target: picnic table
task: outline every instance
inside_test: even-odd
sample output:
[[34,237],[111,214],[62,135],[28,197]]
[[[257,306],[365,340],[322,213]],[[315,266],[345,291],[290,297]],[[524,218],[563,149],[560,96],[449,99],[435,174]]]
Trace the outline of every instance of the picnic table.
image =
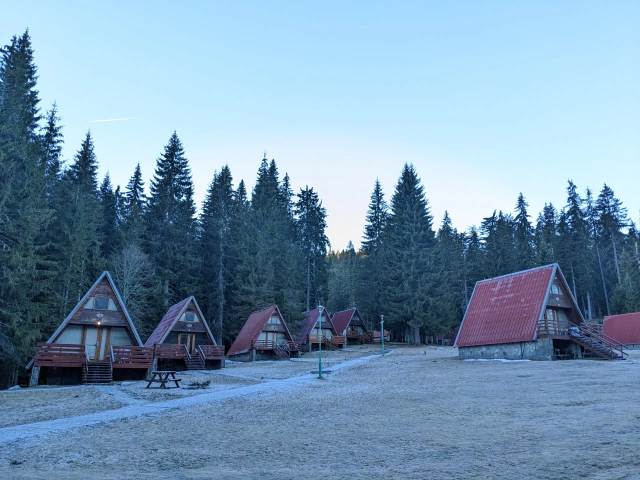
[[152,371],[152,376],[147,385],[146,388],[150,388],[152,383],[160,383],[159,388],[167,388],[166,386],[167,382],[175,382],[176,388],[180,387],[179,383],[182,379],[176,379],[175,376],[176,371],[168,370],[162,371]]

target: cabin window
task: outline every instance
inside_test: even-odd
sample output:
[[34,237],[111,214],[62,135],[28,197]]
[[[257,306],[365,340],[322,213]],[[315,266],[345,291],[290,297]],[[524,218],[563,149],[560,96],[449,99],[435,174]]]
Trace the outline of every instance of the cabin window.
[[551,293],[557,295],[562,295],[562,292],[558,284],[552,284],[551,289]]
[[59,336],[55,343],[62,344],[82,344],[82,339],[83,327],[78,325],[69,325]]
[[89,299],[86,304],[85,304],[83,308],[86,309],[93,309],[94,307],[94,297],[90,298]]
[[110,344],[117,346],[127,346],[132,345],[131,340],[128,334],[126,329],[121,327],[112,327],[110,335]]
[[109,298],[108,310],[112,311],[116,311],[118,310],[116,305],[113,299]]
[[270,324],[277,324],[279,323],[279,319],[276,317],[271,317],[268,322]]
[[557,320],[559,319],[558,312],[557,310],[548,308],[545,313],[545,319],[550,320]]
[[185,312],[187,313],[183,314],[180,320],[186,322],[196,322],[197,320],[195,313],[189,312]]
[[109,306],[109,298],[107,297],[95,297],[94,300],[94,308],[96,309],[107,310]]

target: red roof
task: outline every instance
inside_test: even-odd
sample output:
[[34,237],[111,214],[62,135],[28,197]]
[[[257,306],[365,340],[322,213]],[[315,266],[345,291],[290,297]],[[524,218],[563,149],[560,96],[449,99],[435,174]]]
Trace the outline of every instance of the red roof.
[[262,310],[256,311],[251,314],[227,353],[227,355],[235,355],[249,352],[251,349],[251,342],[257,339],[260,333],[274,313],[278,316],[284,325],[286,334],[291,341],[291,335],[285,322],[277,306],[273,305]]
[[[349,325],[352,319],[357,312],[356,308],[350,309],[334,313],[331,319],[335,330],[338,335],[342,335],[345,330]],[[360,317],[359,312],[357,317]]]
[[200,320],[206,329],[205,334],[209,336],[209,338],[213,345],[216,345],[215,340],[194,297],[191,296],[172,306],[169,309],[154,331],[152,333],[146,341],[144,346],[148,347],[163,343],[163,342],[175,323],[191,301],[194,305]]
[[[296,341],[299,343],[306,343],[307,337],[315,325],[318,320],[319,316],[319,312],[318,308],[308,311],[304,313],[305,321],[297,335]],[[323,325],[327,325],[322,329],[327,328],[331,328],[332,332],[336,333],[331,320],[326,310],[323,310]]]
[[456,340],[456,346],[460,347],[531,341],[535,340],[538,320],[542,318],[547,301],[548,294],[556,270],[562,276],[557,264],[553,264],[477,282]]
[[614,339],[620,343],[627,345],[635,345],[640,344],[640,312],[632,313],[608,316],[604,318],[603,327],[603,334]]

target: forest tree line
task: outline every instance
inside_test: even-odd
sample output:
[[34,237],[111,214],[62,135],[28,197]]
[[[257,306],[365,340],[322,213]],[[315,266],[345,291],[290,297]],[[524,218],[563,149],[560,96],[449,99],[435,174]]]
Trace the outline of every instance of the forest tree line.
[[583,196],[569,180],[566,205],[559,209],[548,203],[533,222],[522,193],[517,199],[514,214],[495,212],[467,231],[458,233],[447,213],[437,229],[420,178],[412,165],[405,165],[388,203],[378,180],[374,183],[360,251],[349,245],[345,251],[332,252],[325,232],[327,214],[316,191],[309,187],[293,192],[288,174],[281,177],[275,160],[261,159],[254,188],[249,193],[242,180],[235,184],[229,165],[214,174],[199,210],[196,206],[191,172],[185,149],[175,131],[161,150],[147,188],[140,166],[135,167],[125,188],[113,185],[108,173],[100,180],[93,138],[89,131],[68,163],[62,160],[64,136],[56,104],[43,114],[38,103],[37,74],[30,38],[28,32],[13,38],[0,54],[0,385],[15,383],[18,374],[33,354],[35,343],[47,339],[105,268],[110,271],[142,339],[150,334],[171,305],[194,294],[218,342],[231,343],[252,311],[276,303],[294,331],[303,311],[322,303],[332,312],[356,306],[372,329],[382,316],[397,338],[417,343],[425,336],[445,332],[460,323],[476,281],[558,261],[586,318],[640,310],[640,262],[638,252],[638,232],[611,188],[605,185],[596,198],[588,188]]

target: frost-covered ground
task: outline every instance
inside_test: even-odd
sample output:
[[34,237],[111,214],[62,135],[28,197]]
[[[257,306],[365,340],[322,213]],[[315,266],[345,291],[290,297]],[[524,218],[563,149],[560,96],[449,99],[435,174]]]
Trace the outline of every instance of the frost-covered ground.
[[454,348],[400,347],[383,358],[368,348],[335,353],[323,360],[323,368],[331,371],[323,382],[316,379],[317,353],[296,361],[232,364],[220,371],[180,373],[183,385],[210,380],[208,389],[146,390],[143,382],[97,387],[47,388],[0,393],[0,478],[167,478],[274,478],[279,479],[332,478],[368,479],[373,478],[640,478],[640,351],[631,351],[632,359],[622,362],[583,360],[552,362],[465,362],[458,359]]

